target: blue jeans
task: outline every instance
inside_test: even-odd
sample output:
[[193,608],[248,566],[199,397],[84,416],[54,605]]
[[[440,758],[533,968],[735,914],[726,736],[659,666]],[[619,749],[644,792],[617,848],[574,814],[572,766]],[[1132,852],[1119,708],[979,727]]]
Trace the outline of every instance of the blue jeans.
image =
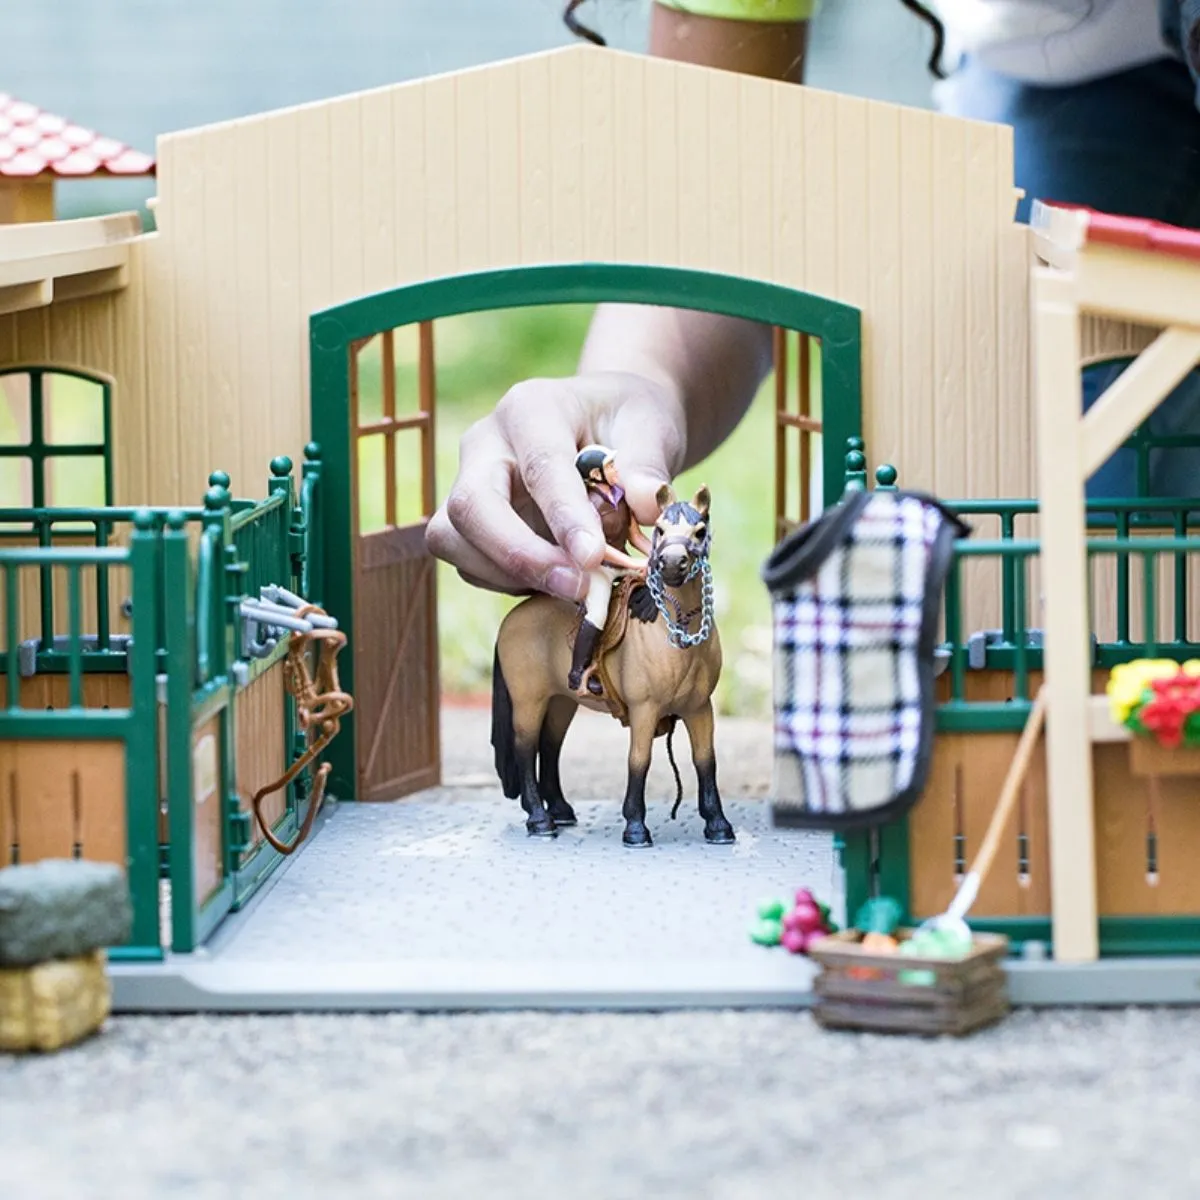
[[[1200,115],[1195,106],[1195,86],[1184,64],[1165,60],[1087,84],[1065,88],[1032,87],[992,74],[969,61],[938,89],[939,108],[956,116],[1009,124],[1014,128],[1015,184],[1026,191],[1016,215],[1026,222],[1034,199],[1075,203],[1111,213],[1147,218],[1187,227],[1200,227]],[[1200,372],[1195,370],[1166,398],[1147,422],[1152,437],[1195,436],[1197,446],[1149,449],[1146,475],[1139,488],[1135,452],[1123,447],[1089,479],[1087,491],[1091,498],[1188,498],[1200,496]],[[1083,372],[1083,408],[1087,410],[1127,364],[1101,363]]]

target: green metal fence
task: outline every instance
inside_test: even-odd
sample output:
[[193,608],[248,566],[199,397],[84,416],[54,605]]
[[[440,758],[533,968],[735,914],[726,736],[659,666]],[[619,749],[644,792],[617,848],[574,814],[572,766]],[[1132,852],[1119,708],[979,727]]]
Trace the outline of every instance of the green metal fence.
[[[280,863],[282,857],[265,840],[254,844],[251,820],[237,783],[238,709],[241,695],[261,677],[279,666],[288,649],[286,635],[271,645],[254,632],[288,620],[287,615],[256,604],[264,589],[279,588],[308,600],[314,508],[319,491],[320,457],[317,446],[307,448],[299,495],[293,484],[291,460],[282,457],[272,461],[268,499],[252,504],[236,501],[229,495],[227,475],[212,473],[195,562],[189,557],[181,521],[169,526],[164,536],[164,574],[167,581],[167,755],[170,803],[170,870],[173,894],[181,898],[172,905],[172,947],[177,953],[194,950],[227,913],[242,906]],[[214,722],[216,726],[215,784],[221,811],[221,879],[218,887],[201,896],[196,885],[196,782],[196,734]],[[286,789],[284,813],[272,832],[284,842],[292,838],[302,821],[311,775],[305,771]],[[278,773],[303,752],[305,736],[297,727],[293,701],[284,705],[283,743],[289,755]]]
[[[156,745],[155,641],[160,619],[157,567],[157,535],[151,513],[137,513],[128,548],[19,548],[0,551],[0,571],[4,579],[6,704],[0,715],[0,741],[118,741],[124,746],[127,866],[134,916],[130,942],[113,953],[117,957],[140,959],[160,958],[158,878],[158,801]],[[92,649],[86,645],[82,624],[82,582],[85,571],[128,569],[134,605],[146,635],[130,643],[126,665],[130,676],[130,701],[126,708],[88,709],[83,704],[83,678]],[[54,639],[68,678],[68,706],[39,710],[20,707],[21,663],[19,572],[31,568],[42,574],[62,567],[68,576],[68,631]],[[85,809],[89,801],[86,793],[78,798]]]
[[[244,903],[282,859],[267,843],[251,846],[250,823],[236,790],[236,716],[239,696],[287,653],[286,619],[256,606],[260,590],[273,585],[305,596],[318,578],[315,508],[320,492],[320,451],[308,446],[297,491],[288,458],[273,460],[266,500],[234,500],[223,472],[214,472],[202,507],[173,509],[0,509],[3,539],[39,542],[38,546],[0,547],[5,603],[6,706],[0,714],[0,741],[15,739],[117,739],[125,745],[129,876],[135,927],[129,945],[111,949],[114,960],[161,957],[160,882],[170,883],[171,948],[182,953],[200,945],[224,915]],[[221,862],[218,886],[204,897],[196,896],[196,778],[193,761],[194,731],[215,718],[221,731],[218,787]],[[32,674],[67,675],[68,706],[45,711],[20,708],[20,681]],[[131,701],[125,710],[84,706],[84,675],[129,673]],[[21,570],[39,575],[37,635],[22,642]],[[109,577],[120,569],[130,576],[129,635],[115,631]],[[310,779],[304,774],[288,788],[285,814],[274,832],[286,840],[297,828]],[[304,747],[290,699],[284,706],[282,771]],[[68,617],[65,632],[55,626],[64,571]],[[83,630],[83,580],[93,584],[96,598]],[[160,845],[160,812],[167,812],[166,836]],[[276,635],[265,647],[259,635],[265,627]],[[63,537],[92,544],[56,546]]]

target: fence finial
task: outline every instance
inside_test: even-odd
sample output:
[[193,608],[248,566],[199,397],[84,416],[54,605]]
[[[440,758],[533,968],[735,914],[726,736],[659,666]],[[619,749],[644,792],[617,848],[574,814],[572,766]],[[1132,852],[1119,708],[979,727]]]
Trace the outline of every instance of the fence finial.
[[847,444],[851,447],[845,457],[845,480],[844,487],[846,491],[860,491],[865,489],[866,479],[866,458],[862,448],[862,439],[853,437],[846,440]]
[[178,510],[172,510],[165,516],[166,524],[169,529],[175,532],[183,530],[185,526],[186,520],[185,514]]
[[148,509],[144,508],[140,508],[133,514],[133,521],[135,528],[139,531],[145,532],[152,531],[154,527],[154,514]]
[[898,475],[896,468],[890,464],[882,464],[875,470],[875,477],[877,490],[890,491],[896,490],[896,482]]
[[231,485],[231,477],[224,471],[217,469],[210,474],[208,481],[210,487],[228,489]]
[[226,487],[214,484],[204,495],[204,508],[211,512],[220,510],[228,506],[231,497]]
[[270,461],[270,468],[272,475],[278,478],[283,478],[292,474],[293,466],[292,460],[287,456],[277,456]]

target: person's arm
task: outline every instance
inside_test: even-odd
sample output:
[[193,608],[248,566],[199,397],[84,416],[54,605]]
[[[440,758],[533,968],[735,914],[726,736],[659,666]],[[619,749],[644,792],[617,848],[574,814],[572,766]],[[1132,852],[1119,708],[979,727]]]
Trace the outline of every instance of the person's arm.
[[648,557],[652,554],[653,548],[651,540],[645,533],[635,518],[630,525],[630,543]]
[[[678,401],[687,436],[679,459],[668,464],[675,473],[700,462],[734,430],[772,365],[770,328],[745,321],[701,311],[602,304],[596,310],[578,366],[581,374],[597,371],[628,373],[654,379],[670,389]],[[657,0],[651,5],[650,56],[783,81],[802,82],[808,41],[808,28],[817,0]]]
[[604,552],[604,562],[612,566],[642,573],[647,567],[647,560],[639,560],[611,546],[606,546]]
[[[475,423],[462,438],[458,475],[446,500],[429,521],[425,540],[432,553],[455,566],[463,578],[478,586],[509,592],[538,591],[577,600],[587,594],[587,570],[605,560],[605,544],[597,517],[573,463],[579,446],[596,441],[615,450],[633,517],[648,525],[657,517],[657,488],[713,451],[734,429],[772,365],[771,328],[748,321],[698,311],[616,304],[597,307],[574,378],[526,380],[510,389],[491,414]],[[653,5],[651,55],[783,80],[801,80],[807,37],[808,0],[660,0]],[[781,5],[800,5],[789,19],[748,21],[683,12],[676,2],[694,8],[752,4],[778,18]]]

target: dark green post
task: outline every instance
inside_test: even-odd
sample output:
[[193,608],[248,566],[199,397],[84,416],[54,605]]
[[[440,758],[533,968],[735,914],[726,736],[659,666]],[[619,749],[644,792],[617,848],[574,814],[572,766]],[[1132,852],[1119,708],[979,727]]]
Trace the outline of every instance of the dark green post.
[[[278,456],[270,462],[271,478],[268,483],[269,495],[285,495],[285,507],[270,517],[275,524],[271,548],[273,558],[271,572],[273,581],[294,591],[297,584],[296,556],[293,543],[298,540],[295,530],[300,518],[300,511],[293,483],[293,462],[288,456]],[[292,746],[293,761],[304,751],[303,734],[297,740],[295,706],[294,700],[289,695],[284,702],[284,747]],[[288,811],[297,816],[302,790],[298,778],[286,787],[285,802]]]
[[169,837],[168,859],[171,883],[172,949],[179,954],[192,951],[196,945],[196,916],[199,899],[196,895],[194,859],[194,806],[191,734],[192,677],[194,666],[195,618],[191,596],[188,541],[183,513],[175,511],[167,515],[162,547],[167,688],[166,739],[167,764],[166,779]]
[[227,623],[223,606],[225,592],[224,573],[225,546],[227,542],[230,495],[223,485],[213,484],[204,496],[204,514],[202,518],[202,552],[199,567],[200,592],[198,601],[202,607],[197,616],[200,641],[199,653],[200,681],[205,683],[227,673],[228,653],[225,636]]
[[293,513],[296,505],[296,500],[292,474],[293,462],[288,456],[279,456],[271,460],[270,467],[271,477],[268,482],[268,496],[283,495],[285,499],[278,516],[272,515],[273,528],[268,535],[271,539],[271,581],[293,591],[293,571],[290,545]]
[[159,901],[158,823],[159,805],[157,735],[156,655],[160,618],[157,588],[157,541],[152,514],[146,509],[136,511],[130,545],[133,609],[136,615],[135,635],[129,650],[131,683],[130,717],[126,742],[128,875],[134,911],[131,941],[135,948],[161,952]]
[[311,602],[323,605],[324,585],[324,568],[322,532],[323,527],[320,513],[321,497],[322,450],[318,443],[311,442],[304,448],[305,460],[302,466],[302,479],[299,502],[302,515],[303,554],[298,593]]
[[[866,484],[866,458],[861,449],[853,448],[845,455],[845,492],[856,492],[865,490]],[[853,442],[861,439],[849,439]]]

